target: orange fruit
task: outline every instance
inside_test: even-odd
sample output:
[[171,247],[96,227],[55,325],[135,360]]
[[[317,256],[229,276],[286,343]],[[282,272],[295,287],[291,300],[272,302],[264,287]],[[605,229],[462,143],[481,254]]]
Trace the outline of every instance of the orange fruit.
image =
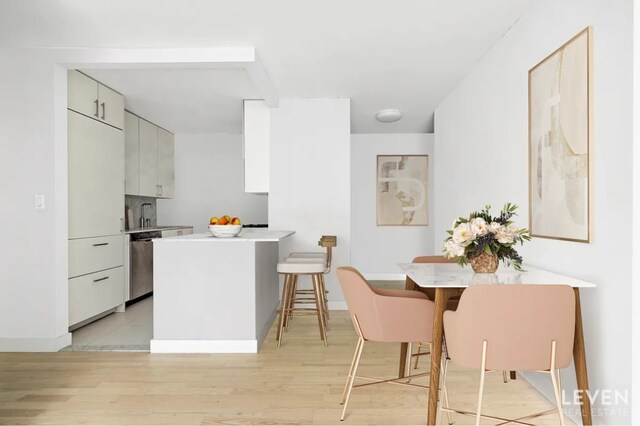
[[211,217],[210,220],[209,224],[211,225],[215,225],[218,224],[219,220],[218,218],[214,216],[215,217]]
[[229,221],[225,215],[218,220],[218,224],[221,225],[225,225],[229,224]]

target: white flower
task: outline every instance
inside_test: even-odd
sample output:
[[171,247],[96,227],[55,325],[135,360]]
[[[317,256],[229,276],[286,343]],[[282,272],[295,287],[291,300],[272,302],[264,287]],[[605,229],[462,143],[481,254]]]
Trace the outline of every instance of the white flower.
[[514,242],[514,237],[516,230],[515,226],[511,225],[509,226],[500,226],[496,235],[496,239],[499,243],[504,244],[510,244]]
[[486,235],[488,231],[486,221],[482,218],[479,217],[471,219],[470,224],[471,224],[472,232],[475,236],[482,236]]
[[468,223],[461,223],[453,230],[453,234],[452,238],[454,242],[458,245],[465,247],[471,243],[475,238],[471,225]]
[[451,258],[457,257],[459,256],[463,256],[465,251],[464,247],[457,244],[452,240],[448,240],[445,244],[446,257]]
[[495,222],[491,222],[487,227],[489,233],[497,234],[501,226],[499,223]]

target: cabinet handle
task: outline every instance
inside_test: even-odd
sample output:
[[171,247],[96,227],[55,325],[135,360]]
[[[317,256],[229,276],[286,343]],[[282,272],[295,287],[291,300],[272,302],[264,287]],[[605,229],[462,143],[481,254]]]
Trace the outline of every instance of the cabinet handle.
[[162,196],[163,194],[163,186],[161,185],[159,185],[160,193],[159,195]]
[[94,247],[106,246],[110,243],[94,243],[93,246]]
[[120,220],[120,232],[124,232],[124,217],[121,217]]
[[94,102],[95,104],[95,114],[94,114],[96,118],[99,118],[99,102],[97,98]]
[[105,102],[101,103],[102,109],[102,117],[100,117],[104,120],[106,120],[106,112],[105,103],[103,103]]
[[106,276],[101,278],[95,279],[93,281],[94,283],[102,281],[109,279],[109,276]]

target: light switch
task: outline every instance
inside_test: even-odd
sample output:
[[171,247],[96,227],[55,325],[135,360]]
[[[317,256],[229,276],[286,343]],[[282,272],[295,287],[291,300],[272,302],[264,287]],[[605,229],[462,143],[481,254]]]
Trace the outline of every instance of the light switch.
[[38,210],[45,210],[45,195],[43,194],[35,194],[35,209]]

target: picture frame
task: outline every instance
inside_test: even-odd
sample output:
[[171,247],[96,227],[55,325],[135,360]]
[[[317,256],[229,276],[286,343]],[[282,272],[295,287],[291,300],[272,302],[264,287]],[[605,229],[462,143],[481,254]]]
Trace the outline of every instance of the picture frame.
[[541,238],[587,243],[592,242],[593,226],[593,78],[593,30],[588,26],[529,70],[528,77],[529,225],[531,236]]
[[429,155],[378,155],[376,161],[376,217],[378,226],[428,226],[428,191]]

